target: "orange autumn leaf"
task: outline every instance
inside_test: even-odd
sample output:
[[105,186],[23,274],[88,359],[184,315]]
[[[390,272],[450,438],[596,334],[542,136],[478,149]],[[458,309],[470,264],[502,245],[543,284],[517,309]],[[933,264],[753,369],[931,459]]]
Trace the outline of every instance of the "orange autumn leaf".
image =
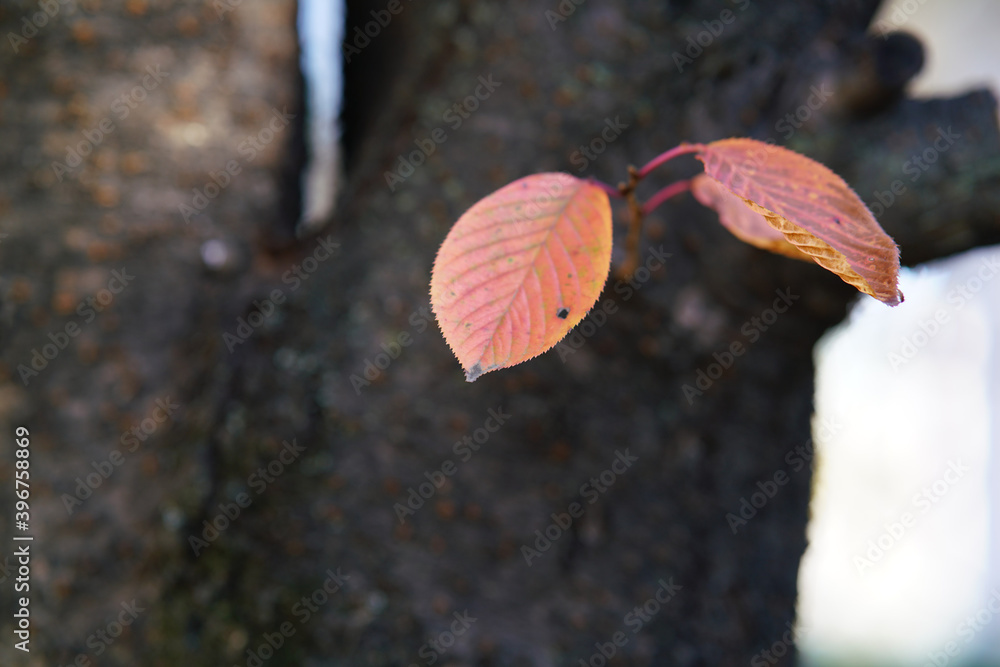
[[705,165],[705,173],[742,200],[750,209],[759,214],[789,242],[816,262],[858,289],[891,306],[899,305],[903,294],[898,290],[899,251],[892,239],[885,233],[862,201],[842,179],[824,165],[785,148],[750,139],[727,139],[706,144],[696,155]]
[[752,209],[741,199],[729,191],[717,181],[705,174],[699,174],[691,179],[691,193],[701,204],[716,211],[722,224],[735,236],[746,243],[762,249],[804,261],[812,261],[811,257],[805,254],[789,242],[782,233],[768,223],[765,217]]
[[551,349],[582,319],[597,300],[610,270],[612,235],[610,206],[606,192],[590,183],[562,173],[542,173],[519,179],[477,202],[453,226],[437,254],[431,279],[431,305],[445,339],[472,382],[484,373],[517,364]]

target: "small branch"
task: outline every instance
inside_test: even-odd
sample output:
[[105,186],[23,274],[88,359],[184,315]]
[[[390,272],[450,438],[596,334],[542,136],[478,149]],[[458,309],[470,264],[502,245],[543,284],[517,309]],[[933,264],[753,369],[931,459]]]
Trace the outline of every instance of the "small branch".
[[704,148],[703,144],[682,144],[656,158],[641,169],[637,169],[633,166],[628,166],[629,181],[618,185],[619,196],[626,198],[629,211],[629,228],[625,244],[626,256],[624,262],[616,271],[618,278],[629,281],[639,265],[639,248],[643,218],[666,200],[690,189],[691,180],[682,180],[667,186],[653,195],[645,205],[640,205],[635,195],[636,186],[646,173],[670,159],[679,155],[696,152]]
[[624,262],[617,272],[619,279],[630,280],[639,263],[639,245],[643,216],[643,211],[635,196],[635,188],[640,178],[639,173],[634,167],[629,166],[629,183],[620,185],[620,189],[628,204],[630,225],[626,240],[626,257]]
[[666,162],[680,155],[691,153],[695,153],[705,149],[705,145],[697,143],[693,144],[685,143],[681,143],[680,145],[663,153],[652,160],[644,166],[638,172],[638,177],[640,180],[650,173],[652,170]]
[[681,180],[665,187],[650,197],[642,207],[642,215],[648,215],[661,204],[668,199],[674,196],[690,190],[691,184],[691,179]]

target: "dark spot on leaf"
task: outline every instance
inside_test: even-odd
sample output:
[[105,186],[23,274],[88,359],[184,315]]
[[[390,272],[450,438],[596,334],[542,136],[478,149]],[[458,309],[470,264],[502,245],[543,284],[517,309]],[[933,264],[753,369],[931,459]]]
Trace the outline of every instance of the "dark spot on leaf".
[[558,317],[562,319],[566,319],[569,313],[569,309],[565,308],[560,308],[557,312],[557,317]]
[[834,217],[833,220],[837,225],[841,224],[841,223],[839,219],[840,218]]

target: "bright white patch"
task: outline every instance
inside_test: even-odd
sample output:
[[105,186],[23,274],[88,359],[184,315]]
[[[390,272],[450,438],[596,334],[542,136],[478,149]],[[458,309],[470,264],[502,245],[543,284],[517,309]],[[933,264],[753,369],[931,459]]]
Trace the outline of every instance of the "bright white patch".
[[217,270],[225,267],[230,255],[229,250],[223,241],[216,239],[211,239],[203,243],[200,250],[202,259],[206,267]]
[[344,35],[345,8],[343,0],[299,0],[298,26],[301,49],[301,67],[306,80],[308,113],[307,140],[309,162],[303,176],[303,211],[300,223],[303,231],[326,222],[332,213],[341,172],[339,143],[340,133],[338,122],[342,102],[343,88],[341,43]]
[[1000,95],[1000,40],[996,39],[996,32],[1000,25],[1000,3],[996,0],[894,0],[883,3],[868,31],[878,37],[890,31],[899,30],[915,34],[925,46],[925,67],[912,82],[909,92],[916,97],[947,97],[961,95],[974,88],[989,87],[995,95]]
[[1000,661],[1000,424],[1000,252],[1000,246],[977,250],[900,275],[906,302],[894,309],[862,296],[844,324],[828,333],[817,346],[816,424],[823,420],[841,425],[825,438],[816,438],[817,462],[806,551],[799,572],[798,620],[804,664],[858,664],[863,657],[882,665],[957,665],[974,658]]

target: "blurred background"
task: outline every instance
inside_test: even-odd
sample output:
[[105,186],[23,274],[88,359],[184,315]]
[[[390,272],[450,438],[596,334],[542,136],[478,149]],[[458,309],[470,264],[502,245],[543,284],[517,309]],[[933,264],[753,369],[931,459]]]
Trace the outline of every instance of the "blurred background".
[[[1,665],[593,665],[1000,665],[1000,538],[997,453],[1000,188],[998,4],[992,1],[726,0],[509,2],[380,0],[5,0],[0,6],[0,491]],[[902,248],[904,304],[890,310],[817,267],[768,254],[733,239],[691,196],[671,200],[647,220],[641,253],[653,271],[629,285],[610,279],[602,296],[616,311],[581,326],[572,346],[467,384],[429,312],[428,285],[434,253],[457,216],[490,191],[529,173],[555,170],[616,183],[635,165],[683,141],[710,141],[733,135],[774,141],[821,161],[846,178]],[[686,157],[661,168],[642,195],[699,171]],[[15,472],[29,471],[28,518],[18,515]],[[625,213],[616,209],[616,262],[621,261]]]
[[[847,321],[824,336],[817,346],[816,413],[813,424],[817,456],[807,549],[799,571],[798,631],[805,664],[1000,665],[1000,448],[998,379],[1000,375],[1000,286],[991,279],[1000,272],[1000,246],[988,246],[904,270],[900,285],[906,297],[905,308],[879,309],[859,298]],[[949,3],[928,1],[924,3],[888,2],[880,8],[870,30],[880,35],[899,28],[918,36],[925,49],[925,66],[908,87],[910,96],[922,99],[949,96],[981,86],[996,94],[1000,91],[1000,48],[988,26],[1000,25],[1000,3],[984,2]],[[909,184],[924,167],[917,166],[903,182]]]

